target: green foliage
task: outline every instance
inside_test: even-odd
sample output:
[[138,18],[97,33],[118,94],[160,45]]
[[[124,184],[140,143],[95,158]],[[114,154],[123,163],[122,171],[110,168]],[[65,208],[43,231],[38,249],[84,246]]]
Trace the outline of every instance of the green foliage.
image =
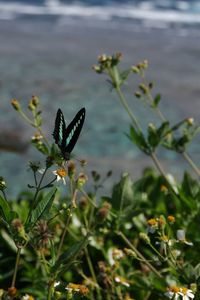
[[[101,55],[94,69],[97,73],[105,73],[108,77],[131,121],[128,137],[136,147],[151,158],[159,173],[151,168],[146,168],[138,181],[133,181],[128,173],[124,173],[112,189],[111,196],[100,196],[100,188],[103,189],[105,181],[113,174],[110,170],[103,178],[96,170],[91,172],[91,181],[85,190],[87,179],[84,161],[77,165],[72,161],[64,162],[57,147],[46,139],[42,131],[42,117],[39,99],[34,95],[27,106],[31,115],[25,114],[16,98],[12,100],[12,105],[25,121],[37,131],[31,139],[31,143],[36,149],[44,154],[44,162],[30,162],[29,166],[33,174],[33,182],[27,185],[30,190],[21,192],[16,201],[7,200],[6,193],[7,184],[0,176],[0,270],[0,299],[44,300],[59,299],[121,300],[186,299],[200,299],[200,263],[200,239],[199,235],[200,201],[199,169],[186,152],[189,144],[200,128],[192,118],[185,119],[172,126],[159,109],[160,94],[152,95],[153,83],[146,81],[147,60],[134,66],[121,70],[120,66],[122,55],[118,53],[112,56]],[[139,99],[143,98],[162,120],[159,125],[149,124],[145,131],[137,119],[135,112],[131,111],[121,88],[134,75],[140,76],[141,80],[134,95]],[[181,153],[197,174],[198,180],[186,171],[183,175],[183,179],[179,182],[170,174],[166,173],[156,154],[158,147]],[[68,185],[63,194],[59,186],[61,182]]]

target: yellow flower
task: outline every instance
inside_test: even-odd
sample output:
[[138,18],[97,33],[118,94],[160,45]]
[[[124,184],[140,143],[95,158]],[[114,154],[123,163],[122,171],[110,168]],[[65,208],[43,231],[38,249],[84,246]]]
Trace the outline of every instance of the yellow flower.
[[175,217],[171,215],[170,214],[167,218],[168,222],[171,223],[175,223]]

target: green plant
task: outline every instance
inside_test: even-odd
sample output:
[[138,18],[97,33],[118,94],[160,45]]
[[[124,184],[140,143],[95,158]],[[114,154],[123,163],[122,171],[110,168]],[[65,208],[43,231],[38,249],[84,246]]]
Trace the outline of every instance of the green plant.
[[[134,182],[127,173],[122,174],[120,181],[113,186],[111,196],[98,196],[105,180],[113,174],[110,170],[103,179],[96,170],[91,173],[90,184],[87,188],[87,177],[84,160],[78,166],[72,161],[64,162],[57,147],[46,139],[42,130],[42,119],[39,99],[34,96],[28,106],[32,117],[25,113],[16,99],[12,100],[12,105],[27,122],[37,130],[31,141],[34,147],[44,155],[44,162],[30,162],[29,167],[33,174],[33,184],[28,184],[29,190],[21,193],[15,201],[8,201],[6,194],[7,183],[0,177],[0,215],[1,225],[0,248],[0,288],[0,299],[46,300],[51,299],[90,299],[105,300],[123,299],[127,300],[177,299],[200,299],[199,292],[200,269],[199,260],[199,236],[197,228],[200,215],[200,193],[199,182],[186,172],[180,183],[166,173],[156,154],[157,148],[161,146],[183,154],[199,177],[199,170],[187,153],[187,145],[199,128],[191,118],[172,125],[165,118],[159,108],[160,95],[153,97],[151,93],[153,86],[146,81],[145,73],[148,63],[145,61],[124,71],[120,69],[121,54],[110,56],[102,55],[94,69],[99,73],[106,73],[123,106],[131,119],[130,132],[126,135],[143,153],[151,157],[160,174],[146,167],[141,178]],[[158,127],[150,123],[145,133],[135,114],[131,111],[121,88],[135,73],[140,75],[142,80],[135,94],[139,99],[145,98],[157,112],[162,122]],[[62,182],[64,189],[63,194],[58,182]]]

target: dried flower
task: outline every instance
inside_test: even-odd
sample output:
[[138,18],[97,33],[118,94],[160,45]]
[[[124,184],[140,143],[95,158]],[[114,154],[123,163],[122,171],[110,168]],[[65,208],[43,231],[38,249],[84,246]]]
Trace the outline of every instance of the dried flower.
[[86,286],[81,284],[69,283],[65,288],[67,291],[82,294],[80,295],[86,296],[89,292],[89,290]]
[[15,297],[17,293],[17,289],[15,287],[11,287],[9,288],[8,289],[8,295],[13,298],[14,297]]

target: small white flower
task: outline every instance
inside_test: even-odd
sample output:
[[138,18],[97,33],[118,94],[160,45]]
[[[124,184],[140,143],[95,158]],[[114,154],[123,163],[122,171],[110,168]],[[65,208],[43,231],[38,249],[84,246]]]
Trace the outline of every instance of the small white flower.
[[180,290],[179,295],[182,296],[182,300],[189,300],[194,298],[194,294],[192,290],[185,288],[180,288]]
[[169,299],[178,300],[180,297],[180,293],[179,295],[180,289],[180,288],[176,286],[173,286],[169,287],[167,292],[165,293],[165,297],[166,295]]
[[176,293],[171,291],[169,291],[165,293],[165,296],[169,298],[170,299],[177,300],[181,297]]
[[180,242],[190,246],[193,246],[193,243],[189,241],[187,241],[185,235],[185,231],[181,229],[180,229],[178,230],[177,231],[177,238],[178,242]]
[[54,287],[58,287],[56,286],[60,285],[60,281],[56,281],[55,283],[54,281]]
[[65,169],[63,168],[59,168],[61,169],[58,169],[52,172],[57,178],[56,177],[57,182],[61,180],[62,180],[64,185],[66,185],[66,182],[65,178],[67,175],[67,173]]

